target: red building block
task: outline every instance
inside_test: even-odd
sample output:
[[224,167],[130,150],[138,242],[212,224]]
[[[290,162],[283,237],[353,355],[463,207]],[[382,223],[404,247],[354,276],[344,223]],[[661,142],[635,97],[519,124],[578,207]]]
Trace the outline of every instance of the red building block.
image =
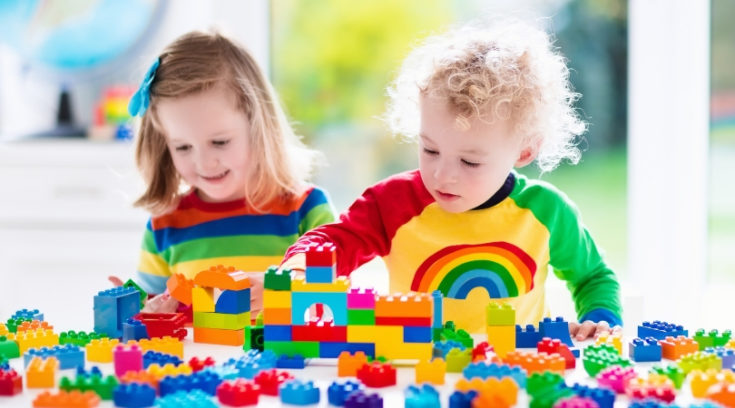
[[260,393],[260,386],[254,382],[240,378],[233,381],[224,381],[216,388],[216,394],[219,401],[224,404],[230,406],[236,406],[257,405]]
[[316,244],[309,247],[306,252],[306,266],[325,267],[329,267],[335,265],[336,261],[336,246],[330,242],[320,244]]
[[285,371],[279,371],[274,369],[260,371],[254,378],[254,382],[260,386],[260,392],[265,395],[278,396],[279,394],[279,388],[282,383],[294,378],[291,374]]
[[0,369],[0,396],[11,396],[22,392],[22,377],[13,369],[8,370],[4,370]]
[[404,326],[409,326],[430,327],[432,322],[430,317],[425,318],[421,317],[381,317],[375,316],[375,325]]
[[215,364],[215,360],[211,357],[207,356],[205,360],[200,360],[197,356],[190,359],[188,363],[194,373],[201,370],[205,367],[212,366],[216,365]]
[[565,361],[565,369],[573,369],[576,365],[576,359],[567,345],[563,343],[558,339],[552,339],[548,337],[544,337],[537,345],[537,351],[540,353],[546,353],[550,355],[556,353],[563,357]]
[[373,361],[372,363],[363,365],[357,372],[357,377],[361,382],[368,387],[378,388],[396,385],[396,369],[387,363],[382,363],[378,361]]
[[310,321],[304,326],[292,326],[292,341],[308,341],[331,342],[347,342],[347,326],[334,326],[333,321],[320,321],[316,322]]
[[182,340],[186,337],[187,332],[184,326],[186,322],[186,316],[182,313],[140,313],[134,316],[134,319],[141,321],[145,325],[150,338],[169,336],[179,338],[177,339]]
[[495,355],[493,346],[488,344],[487,342],[482,342],[477,345],[473,348],[472,355],[472,362],[484,361],[488,359],[492,359]]

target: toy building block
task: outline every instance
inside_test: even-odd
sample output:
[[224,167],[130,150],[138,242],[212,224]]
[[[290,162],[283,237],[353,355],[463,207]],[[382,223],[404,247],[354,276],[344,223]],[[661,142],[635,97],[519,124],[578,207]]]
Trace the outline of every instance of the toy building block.
[[264,348],[267,352],[269,350],[279,354],[300,354],[307,358],[320,358],[320,342],[286,341],[270,341],[266,340],[264,343]]
[[201,343],[216,344],[238,346],[242,346],[244,343],[244,330],[235,330],[219,329],[198,327],[194,327],[193,331],[194,333],[194,342]]
[[168,336],[175,337],[182,341],[186,337],[187,332],[184,326],[186,322],[186,316],[182,313],[138,313],[133,318],[141,322],[145,325],[149,338],[163,337]]
[[129,383],[131,384],[121,384],[116,387],[113,392],[113,399],[116,406],[121,407],[127,407],[131,408],[146,407],[152,406],[156,397],[156,390],[147,384]]
[[673,337],[678,336],[688,336],[688,332],[683,326],[656,320],[657,321],[649,322],[645,321],[640,325],[638,327],[638,337],[641,338],[651,337],[662,340],[669,336]]
[[[251,325],[250,311],[242,313],[236,314],[197,312],[193,312],[193,326],[195,327],[228,330],[241,330],[245,327]],[[186,335],[186,329],[181,329]]]
[[206,270],[199,272],[194,279],[194,284],[203,287],[232,290],[237,291],[250,288],[250,282],[245,272],[237,270],[233,266],[226,267],[221,265],[213,266]]
[[433,310],[432,299],[430,295],[422,293],[408,293],[410,294],[382,295],[376,296],[375,303],[375,315],[377,321],[380,317],[421,318],[427,319],[425,326],[430,327]]
[[10,359],[12,358],[16,358],[20,356],[20,351],[18,343],[14,339],[10,339],[6,336],[0,336],[0,358]]
[[215,361],[210,355],[203,360],[197,357],[193,357],[188,361],[188,365],[191,367],[193,372],[199,371],[207,367],[211,367],[215,365]]
[[454,373],[462,372],[472,361],[472,349],[467,349],[461,350],[456,348],[452,348],[447,354],[445,358],[446,362],[446,371]]
[[373,326],[376,324],[375,311],[371,309],[348,309],[347,313],[348,317],[348,325],[360,325]]
[[515,336],[516,334],[516,330],[515,325],[507,325],[503,326],[499,325],[490,325],[486,327],[487,337],[487,342],[492,345],[497,355],[502,358],[508,353],[515,350],[516,342]]
[[405,391],[405,408],[413,408],[436,407],[442,406],[441,405],[438,392],[435,388],[428,384],[424,384],[420,386],[410,385]]
[[[296,341],[338,342],[347,342],[347,326],[339,326],[335,325],[330,321],[320,321],[318,322],[309,322],[305,325],[295,325],[291,326],[291,340]],[[265,326],[265,339],[273,338],[268,333],[269,326]],[[289,340],[287,339],[278,339],[274,338],[274,340]],[[284,327],[282,326],[272,326],[275,327]]]
[[[476,377],[471,380],[463,378],[457,381],[455,388],[460,391],[466,392],[470,390],[474,390],[478,392],[478,397],[484,394],[486,402],[492,401],[496,401],[498,407],[508,407],[513,406],[517,403],[518,386],[512,378],[506,377],[499,379],[494,377],[490,377],[485,380]],[[486,404],[482,406],[493,406]]]
[[87,360],[91,362],[109,363],[113,362],[113,350],[119,343],[118,339],[101,338],[103,339],[94,339],[85,347]]
[[56,408],[60,407],[69,408],[93,408],[98,406],[100,402],[99,396],[95,393],[91,391],[82,392],[75,390],[69,392],[61,390],[54,394],[49,391],[45,391],[35,397],[32,403],[34,408]]
[[609,344],[613,346],[618,352],[618,354],[622,354],[622,334],[620,333],[611,334],[605,333],[601,333],[596,337],[595,342],[596,345],[605,344]]
[[[160,366],[164,366],[167,364],[172,364],[176,367],[184,362],[177,356],[159,352],[150,350],[144,353],[142,360],[143,364],[143,368],[146,369],[153,364],[157,364]],[[189,364],[195,371],[199,371],[192,365],[192,361],[200,362],[196,357],[195,357],[190,360]]]
[[0,336],[7,336],[10,332],[7,327],[8,326],[4,323],[0,322]]
[[264,290],[283,291],[290,291],[291,289],[292,271],[288,269],[279,271],[277,266],[270,266],[265,273],[264,282]]
[[66,391],[78,390],[83,392],[86,391],[93,391],[103,400],[111,400],[113,397],[113,391],[118,384],[117,379],[111,375],[104,377],[100,375],[93,375],[89,376],[83,375],[77,375],[74,381],[67,377],[63,377],[60,381],[59,388]]
[[307,268],[311,266],[322,267],[330,267],[336,265],[336,256],[337,250],[335,245],[328,241],[327,243],[310,245],[305,252],[306,264]]
[[514,326],[516,317],[515,310],[511,305],[506,303],[490,302],[486,308],[486,326]]
[[144,370],[142,370],[137,372],[129,371],[119,378],[120,384],[128,384],[132,383],[147,384],[154,388],[158,392],[158,385],[160,378],[157,378],[155,375]]
[[362,390],[358,390],[348,395],[345,400],[344,407],[347,408],[366,408],[383,407],[383,399],[379,394],[375,393],[368,394]]
[[305,277],[307,283],[331,283],[336,277],[335,271],[334,267],[330,266],[326,266],[322,267],[318,266],[311,266],[307,265],[305,271]]
[[662,348],[658,340],[652,337],[645,338],[647,339],[635,338],[629,344],[629,357],[636,362],[646,362],[661,361],[662,357]]
[[440,357],[444,358],[450,350],[455,349],[463,350],[467,348],[462,344],[456,341],[440,341],[433,344],[432,355],[435,357]]
[[464,408],[472,406],[472,402],[477,398],[478,392],[474,390],[470,390],[466,392],[456,390],[449,396],[449,408]]
[[[292,321],[292,312],[291,308],[268,308],[263,310],[263,325],[290,325]],[[291,293],[289,292],[278,292],[281,293]]]
[[562,376],[558,373],[547,371],[542,373],[534,373],[530,374],[527,380],[526,387],[527,392],[530,397],[534,398],[539,395],[548,394],[555,388],[566,388],[566,385]]
[[443,325],[443,294],[440,290],[436,290],[431,293],[432,299],[433,308],[432,325],[433,328],[441,328]]
[[462,329],[456,330],[448,328],[444,328],[439,334],[439,340],[447,340],[460,342],[462,344],[467,348],[473,348],[474,344],[474,340],[469,333]]
[[254,377],[254,382],[260,386],[261,393],[265,395],[277,396],[281,384],[294,378],[291,374],[285,371],[279,371],[275,369],[267,369],[259,371]]
[[731,330],[726,330],[721,333],[718,332],[718,330],[711,330],[705,334],[705,329],[700,329],[695,332],[693,338],[699,345],[701,351],[709,347],[714,347],[725,346],[730,340],[732,336]]
[[111,337],[122,337],[122,323],[140,311],[140,293],[134,288],[117,287],[108,290],[100,291],[94,298],[94,328],[95,332],[103,333]]
[[690,338],[683,336],[679,336],[675,338],[670,336],[660,341],[662,348],[662,357],[671,360],[677,360],[687,354],[693,353],[699,350],[697,342]]
[[704,370],[711,369],[718,370],[722,368],[722,359],[715,354],[706,353],[701,351],[692,353],[683,356],[677,361],[677,365],[687,374],[694,369]]
[[655,374],[651,374],[646,378],[634,378],[629,381],[626,390],[626,394],[632,399],[637,400],[641,400],[649,398],[653,398],[670,404],[676,397],[675,391],[673,383],[668,377]]
[[304,369],[305,365],[305,360],[303,356],[297,354],[291,357],[285,354],[279,356],[276,362],[276,368],[299,369]]
[[264,310],[273,309],[291,309],[292,305],[291,300],[291,292],[286,290],[277,290],[265,289],[263,295],[263,306]]
[[497,356],[494,351],[494,347],[486,342],[482,342],[473,348],[472,353],[472,362],[478,362],[482,361],[491,360]]
[[9,334],[8,338],[16,341],[21,354],[26,352],[29,348],[51,347],[59,344],[59,336],[52,331],[40,328],[35,330],[30,330],[18,332],[15,334]]
[[447,370],[447,365],[443,358],[434,358],[430,361],[421,359],[415,367],[415,384],[428,383],[436,385],[443,385],[445,382],[445,377]]
[[347,305],[348,309],[366,309],[375,310],[375,298],[376,294],[373,288],[350,288],[347,295]]
[[213,289],[209,288],[196,286],[192,289],[192,312],[206,312],[213,313],[215,310],[215,301]]
[[243,348],[246,352],[249,349],[255,349],[260,351],[264,351],[264,330],[262,326],[258,327],[254,326],[246,326],[244,330],[244,336],[245,338]]
[[542,338],[541,334],[536,330],[535,326],[530,324],[523,327],[516,324],[516,348],[535,348],[537,344]]
[[46,330],[53,330],[53,326],[48,323],[49,322],[38,320],[33,320],[29,321],[24,321],[19,325],[18,325],[16,329],[16,333],[31,330],[43,329]]
[[377,388],[396,385],[396,369],[387,363],[384,364],[374,360],[372,363],[366,364],[361,367],[357,370],[357,378],[368,387]]
[[148,339],[141,339],[138,343],[144,352],[151,350],[173,355],[183,358],[183,344],[179,339],[165,335],[164,337]]
[[463,377],[470,380],[477,377],[483,380],[491,377],[500,379],[506,377],[512,378],[519,387],[524,388],[526,387],[527,377],[526,371],[519,367],[515,367],[505,364],[479,362],[468,365],[463,371]]
[[586,385],[578,384],[578,383],[566,389],[571,390],[576,395],[580,397],[589,399],[593,401],[601,408],[613,408],[615,403],[616,395],[611,389],[592,387]]
[[155,402],[155,408],[215,408],[219,405],[212,399],[210,395],[200,390],[197,389],[189,391],[178,391],[163,397],[159,397]]
[[143,369],[143,355],[142,351],[136,343],[128,346],[118,344],[113,351],[113,355],[115,375],[119,377],[129,371],[138,371]]
[[544,352],[548,354],[556,353],[563,357],[565,361],[566,369],[573,369],[576,365],[576,361],[575,357],[570,350],[567,345],[562,343],[560,339],[552,339],[545,336],[537,345],[538,352]]
[[49,357],[45,359],[38,357],[33,357],[26,369],[26,386],[29,388],[51,388],[55,387],[55,378],[59,363],[55,357]]
[[315,387],[313,381],[305,381],[297,379],[291,379],[280,385],[279,390],[280,399],[284,403],[296,405],[309,405],[318,403],[320,399],[320,392],[319,388]]
[[553,320],[550,318],[546,317],[541,321],[539,323],[539,332],[542,338],[547,337],[560,340],[565,344],[570,347],[574,346],[570,336],[568,322],[561,317],[557,317]]
[[604,369],[614,365],[618,365],[622,367],[632,366],[629,360],[624,358],[618,354],[616,349],[610,345],[604,344],[601,345],[591,345],[584,349],[583,358],[583,364],[586,371],[591,377],[595,377],[598,373]]
[[661,375],[665,376],[672,380],[676,389],[681,388],[685,379],[686,379],[686,375],[681,368],[676,365],[670,365],[665,367],[659,366],[651,368],[650,372],[654,374]]
[[329,386],[327,390],[328,404],[335,406],[344,406],[347,396],[355,392],[365,390],[364,386],[359,382],[350,380],[344,381],[333,381]]
[[624,393],[626,388],[627,382],[637,377],[637,375],[633,367],[611,366],[602,370],[597,374],[596,379],[599,385],[612,390],[618,393]]
[[168,395],[180,390],[188,390],[199,389],[211,395],[215,395],[217,386],[221,383],[221,378],[215,373],[205,370],[188,375],[168,376],[164,377],[159,383],[159,391],[161,396]]
[[276,367],[277,358],[276,354],[271,351],[265,351],[261,353],[256,351],[249,351],[246,355],[236,359],[230,359],[223,364],[223,366],[231,366],[237,369],[239,377],[249,378],[253,378],[260,370],[272,368]]
[[170,296],[182,303],[186,305],[192,305],[192,290],[194,286],[193,280],[186,278],[183,274],[175,273],[168,278],[166,285]]
[[123,328],[122,341],[127,342],[131,340],[138,340],[151,337],[148,334],[146,326],[141,321],[131,318],[123,323]]
[[223,290],[219,295],[215,304],[215,313],[236,314],[246,313],[250,311],[250,299],[251,297],[250,288],[238,291],[230,290]]
[[735,363],[735,350],[723,347],[713,347],[703,350],[707,353],[717,355],[722,361],[722,369],[731,369]]
[[59,335],[59,344],[71,344],[76,345],[82,347],[86,346],[91,340],[95,339],[108,338],[105,334],[92,332],[75,331],[71,330],[72,331],[61,332]]
[[576,396],[572,396],[574,397],[563,398],[557,401],[553,406],[553,408],[599,408],[599,406],[593,399]]
[[229,381],[223,381],[216,389],[216,395],[219,401],[223,404],[229,406],[257,405],[260,394],[260,386],[252,381],[240,379]]
[[145,371],[155,379],[159,381],[164,378],[168,376],[172,376],[187,375],[192,374],[192,370],[190,366],[183,364],[176,365],[172,363],[168,363],[162,366],[161,366],[153,362]]
[[[312,305],[319,304],[329,307],[333,315],[334,324],[340,326],[346,326],[348,322],[347,317],[347,296],[346,291],[340,292],[292,292],[292,314],[291,321],[293,325],[305,325],[306,321],[305,317],[306,313]],[[299,279],[293,281],[294,285]]]
[[302,275],[292,277],[291,284],[291,291],[295,293],[300,292],[313,292],[317,293],[326,292],[332,293],[333,292],[346,294],[349,289],[350,283],[349,278],[342,276],[337,277],[332,283],[307,283],[305,277]]
[[367,364],[367,355],[363,352],[358,352],[354,353],[354,355],[349,352],[345,351],[339,355],[338,360],[338,377],[352,376],[356,376],[358,371],[362,366]]
[[718,383],[709,388],[706,395],[706,398],[711,401],[722,405],[727,407],[731,407],[735,406],[735,384]]
[[548,371],[563,373],[566,365],[564,358],[558,354],[536,353],[525,351],[516,350],[508,353],[502,360],[507,364],[522,367],[529,373]]
[[708,370],[704,371],[700,370],[693,370],[689,376],[692,396],[696,398],[704,398],[706,395],[708,390],[712,385],[720,383],[727,384],[735,384],[735,373],[727,368],[722,370]]
[[140,293],[140,309],[144,309],[143,308],[148,297],[148,293],[139,285],[131,279],[128,279],[123,285],[124,288],[133,288]]
[[42,358],[55,357],[59,363],[59,369],[64,369],[75,368],[79,366],[84,366],[84,352],[80,347],[70,344],[65,345],[58,345],[50,348],[46,347],[29,349],[24,355],[24,365],[28,366],[32,358],[37,356]]
[[26,319],[44,321],[44,314],[37,309],[27,309],[25,308],[15,311],[11,317],[11,319]]

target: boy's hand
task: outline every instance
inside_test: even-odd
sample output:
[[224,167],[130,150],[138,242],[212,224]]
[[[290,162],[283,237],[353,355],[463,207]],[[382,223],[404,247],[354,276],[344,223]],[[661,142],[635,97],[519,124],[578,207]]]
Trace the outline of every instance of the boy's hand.
[[621,326],[614,326],[612,329],[606,321],[601,321],[597,323],[588,320],[580,324],[576,322],[569,322],[569,329],[570,333],[578,342],[589,338],[593,338],[603,333],[616,333],[622,331]]
[[124,285],[124,283],[121,279],[116,276],[111,276],[113,275],[109,276],[108,275],[108,279],[115,287],[119,287]]
[[306,253],[298,253],[287,259],[279,266],[279,270],[290,269],[293,271],[304,271],[306,266]]
[[251,303],[250,310],[251,316],[254,320],[257,315],[263,308],[263,298],[264,282],[265,272],[245,272],[250,281],[250,305]]
[[140,312],[149,313],[174,313],[178,309],[179,303],[175,298],[171,297],[169,293],[165,292],[155,296],[147,300],[144,307]]

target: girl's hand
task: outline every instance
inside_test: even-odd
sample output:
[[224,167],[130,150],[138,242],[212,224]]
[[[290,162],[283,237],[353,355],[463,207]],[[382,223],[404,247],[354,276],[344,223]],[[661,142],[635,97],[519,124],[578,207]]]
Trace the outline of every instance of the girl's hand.
[[254,320],[263,307],[263,298],[264,282],[265,272],[245,272],[250,281],[250,308],[251,318]]
[[601,334],[606,333],[610,333],[614,334],[623,330],[620,326],[614,326],[612,329],[606,321],[601,321],[597,323],[588,320],[580,324],[576,322],[569,322],[569,328],[570,334],[578,341],[580,341],[596,337]]
[[169,293],[165,292],[155,296],[147,300],[144,307],[140,312],[149,313],[174,313],[178,309],[179,303],[175,298],[171,297]]
[[121,279],[116,276],[111,276],[113,275],[109,276],[108,275],[108,279],[115,287],[119,287],[124,285],[124,283]]

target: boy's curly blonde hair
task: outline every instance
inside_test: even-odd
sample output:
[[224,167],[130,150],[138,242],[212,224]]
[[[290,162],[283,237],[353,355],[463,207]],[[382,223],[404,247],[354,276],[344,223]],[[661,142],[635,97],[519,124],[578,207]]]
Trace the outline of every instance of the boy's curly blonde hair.
[[394,133],[414,139],[418,136],[420,125],[420,96],[444,97],[456,115],[457,124],[462,128],[468,128],[472,118],[491,119],[497,117],[508,118],[513,121],[517,135],[540,147],[535,161],[542,171],[551,171],[565,158],[576,164],[581,154],[575,143],[575,138],[586,131],[586,125],[578,116],[572,105],[580,96],[572,90],[569,81],[569,73],[564,57],[557,52],[546,33],[527,24],[517,21],[501,21],[486,27],[465,27],[429,38],[407,57],[396,80],[388,89],[389,103],[386,118]]

